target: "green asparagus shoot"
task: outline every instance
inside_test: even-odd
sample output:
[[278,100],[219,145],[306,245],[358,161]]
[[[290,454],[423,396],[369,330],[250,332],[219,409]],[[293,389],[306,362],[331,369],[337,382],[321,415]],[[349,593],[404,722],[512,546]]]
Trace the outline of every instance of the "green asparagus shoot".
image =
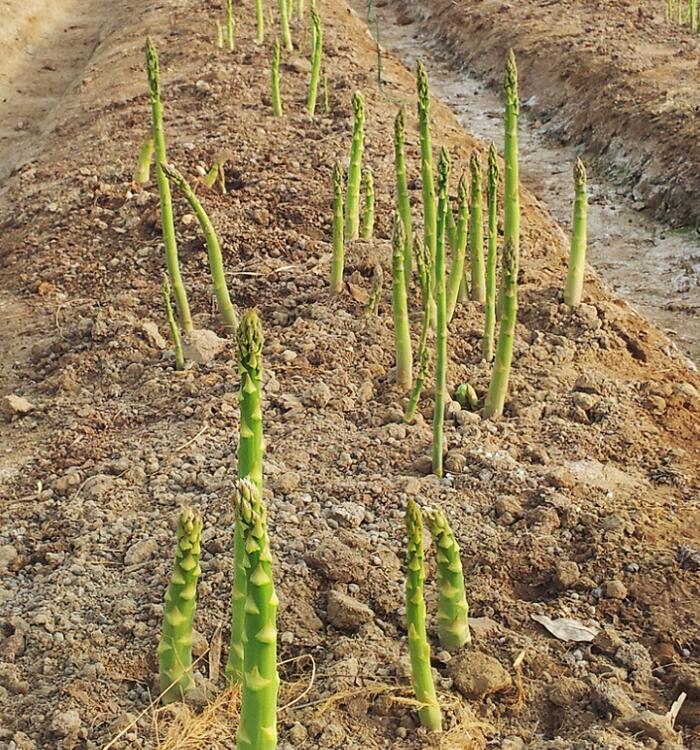
[[424,244],[429,249],[431,257],[435,257],[436,249],[436,216],[435,193],[432,164],[432,152],[430,130],[430,98],[427,74],[422,63],[418,62],[416,70],[416,78],[418,98],[418,115],[420,130],[422,190],[423,200],[424,222]]
[[226,38],[229,51],[233,51],[234,47],[234,23],[233,4],[232,0],[226,0]]
[[453,251],[448,283],[447,298],[448,303],[447,319],[449,324],[453,316],[458,300],[460,287],[464,282],[464,271],[466,251],[468,218],[469,212],[467,183],[466,176],[462,174],[458,187],[458,221],[456,227],[456,246]]
[[315,113],[319,81],[321,69],[323,49],[323,32],[319,15],[315,8],[311,10],[311,15],[313,31],[313,40],[312,63],[310,86],[307,101],[307,110],[309,115],[313,117]]
[[383,289],[383,281],[384,277],[383,270],[380,264],[375,264],[373,271],[372,286],[368,297],[367,308],[367,313],[370,315],[377,315]]
[[412,275],[412,249],[411,240],[413,235],[411,211],[407,182],[405,159],[405,112],[402,106],[396,116],[394,124],[394,139],[396,186],[396,206],[404,226],[404,235],[406,239],[405,254],[405,279],[409,287]]
[[144,142],[139,152],[137,164],[133,177],[133,182],[138,185],[146,185],[150,180],[150,167],[154,151],[154,142],[152,137],[148,137]]
[[481,178],[481,165],[478,152],[476,150],[471,153],[470,161],[471,185],[471,209],[469,237],[470,241],[471,265],[471,297],[473,301],[484,302],[486,297],[483,245],[483,212]]
[[393,278],[392,293],[392,305],[394,324],[396,359],[396,381],[399,388],[406,391],[410,389],[412,381],[412,354],[408,314],[407,293],[404,274],[404,256],[405,242],[403,224],[397,211],[394,217],[394,223],[392,239],[392,274]]
[[575,195],[573,214],[571,247],[564,296],[565,303],[571,307],[575,307],[580,304],[583,290],[587,245],[587,205],[586,172],[583,162],[577,158],[574,168],[573,176]]
[[181,372],[185,367],[185,362],[181,337],[178,325],[173,312],[171,301],[171,290],[167,275],[163,275],[162,294],[168,324],[173,342],[175,356],[176,370]]
[[364,198],[363,216],[361,230],[360,234],[363,239],[370,239],[373,237],[375,216],[375,197],[373,175],[372,171],[370,167],[365,167],[362,171],[362,182]]
[[272,47],[271,82],[272,96],[273,115],[280,118],[283,114],[283,110],[280,89],[280,44],[278,39],[274,39]]
[[283,45],[287,51],[293,51],[293,47],[289,21],[289,9],[287,0],[279,0],[280,22],[280,31]]
[[492,362],[494,354],[494,341],[496,317],[497,260],[498,218],[497,192],[499,177],[499,170],[495,145],[492,143],[489,148],[487,192],[488,212],[488,246],[486,266],[486,299],[484,333],[482,350],[484,362]]
[[365,102],[361,92],[357,91],[352,96],[352,105],[354,118],[353,133],[351,148],[350,164],[348,174],[347,195],[345,207],[345,234],[347,240],[351,241],[359,238],[359,213],[362,161],[364,146]]
[[264,42],[265,34],[265,24],[264,13],[263,0],[256,0],[256,44],[261,46]]
[[330,284],[331,288],[331,294],[336,295],[341,293],[343,289],[344,259],[344,217],[343,194],[343,166],[337,162],[333,171],[333,232],[331,278]]

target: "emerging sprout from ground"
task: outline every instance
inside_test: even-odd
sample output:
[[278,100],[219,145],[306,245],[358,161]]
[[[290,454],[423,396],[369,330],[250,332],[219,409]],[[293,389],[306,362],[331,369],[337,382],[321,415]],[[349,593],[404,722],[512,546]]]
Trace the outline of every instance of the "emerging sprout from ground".
[[406,391],[410,389],[412,381],[412,354],[408,314],[407,295],[404,271],[404,254],[405,242],[403,224],[397,211],[394,217],[394,223],[392,239],[392,305],[394,324],[396,359],[396,382],[400,389]]
[[453,252],[447,291],[447,319],[449,324],[453,316],[459,297],[460,288],[464,285],[466,247],[467,243],[467,231],[469,211],[467,181],[463,174],[458,185],[458,220],[456,226],[456,247],[453,247]]
[[162,294],[166,315],[166,317],[173,342],[176,367],[177,372],[185,369],[185,363],[181,337],[178,325],[173,312],[171,301],[171,290],[167,275],[163,275]]
[[478,397],[473,387],[468,383],[463,383],[458,386],[455,392],[455,399],[462,407],[474,410],[478,404]]
[[[239,479],[248,478],[254,483],[258,491],[262,493],[264,446],[261,399],[263,332],[260,320],[255,310],[248,310],[243,316],[237,334],[239,372],[241,378],[239,396],[240,418],[237,473]],[[230,644],[225,673],[229,683],[240,683],[243,675],[244,641],[244,621],[247,597],[247,574],[245,564],[245,544],[242,525],[237,518],[234,534],[234,568],[232,594],[232,619]]]
[[443,432],[447,378],[447,311],[445,265],[445,234],[446,214],[449,207],[447,194],[450,168],[450,162],[447,150],[442,147],[438,165],[438,203],[436,249],[434,267],[436,315],[436,378],[433,426],[433,446],[432,463],[433,473],[440,477],[443,476]]
[[452,531],[443,512],[437,508],[425,509],[424,514],[436,547],[438,590],[438,634],[441,645],[446,649],[455,651],[471,641],[468,620],[468,610],[460,552]]
[[352,105],[354,118],[353,135],[351,147],[350,164],[348,174],[347,195],[345,207],[345,234],[347,240],[356,240],[359,235],[359,213],[362,161],[364,146],[365,102],[361,92],[357,91],[352,96]]
[[309,91],[307,101],[307,110],[309,115],[313,117],[315,113],[319,81],[321,71],[323,48],[323,33],[319,14],[315,8],[312,8],[311,13],[313,36],[313,45],[311,67],[311,77]]
[[471,211],[469,237],[470,241],[471,265],[471,299],[480,302],[484,302],[486,297],[483,245],[484,238],[483,225],[483,207],[481,182],[482,178],[480,158],[476,150],[471,153],[470,162],[471,186]]
[[362,171],[362,183],[364,199],[363,215],[360,235],[364,239],[369,239],[373,238],[375,217],[375,196],[373,174],[370,167],[365,167]]
[[277,670],[277,632],[276,621],[278,602],[273,581],[272,562],[261,490],[254,481],[247,478],[239,480],[234,498],[237,523],[241,526],[244,551],[243,565],[247,573],[247,596],[244,609],[244,655],[241,700],[241,715],[237,735],[237,749],[242,750],[275,750],[277,738],[277,698],[280,679]]
[[437,226],[435,198],[435,191],[433,177],[429,111],[430,107],[430,98],[427,74],[422,63],[417,62],[416,77],[418,100],[418,115],[420,130],[422,191],[424,218],[424,244],[429,249],[431,257],[435,258],[436,248],[436,230]]
[[289,9],[287,0],[279,0],[280,22],[280,31],[283,45],[287,51],[293,51],[293,47],[289,21]]
[[573,176],[575,195],[573,214],[572,237],[564,297],[565,303],[571,307],[575,307],[580,304],[583,290],[587,245],[587,204],[586,171],[582,161],[578,158],[574,166]]
[[488,209],[488,246],[486,266],[486,297],[484,334],[482,352],[484,361],[492,362],[494,354],[494,340],[496,316],[497,264],[498,216],[497,194],[499,175],[496,148],[492,142],[489,149],[488,164],[487,195]]
[[412,273],[412,253],[411,240],[413,235],[411,211],[408,189],[405,160],[405,112],[402,106],[396,116],[394,123],[394,142],[396,185],[396,207],[402,220],[406,242],[404,254],[405,278],[408,287],[410,284]]
[[373,271],[372,286],[368,297],[367,308],[368,315],[377,315],[379,306],[383,289],[383,283],[384,277],[383,270],[380,264],[375,264]]
[[424,598],[424,587],[425,573],[422,517],[419,507],[413,500],[409,500],[406,511],[407,553],[406,557],[407,569],[405,592],[406,615],[412,682],[417,701],[423,704],[418,713],[422,726],[432,731],[440,732],[442,728],[442,717],[432,677],[430,654],[430,646],[426,632],[426,608]]
[[133,182],[138,185],[146,185],[150,180],[150,167],[154,151],[154,143],[153,138],[149,136],[144,142],[140,150],[135,171],[133,177]]
[[148,37],[145,45],[146,68],[149,82],[152,113],[152,126],[156,166],[156,176],[160,199],[162,227],[166,264],[176,303],[180,323],[185,334],[194,330],[187,296],[181,276],[175,232],[170,184],[162,168],[162,164],[166,163],[166,148],[164,135],[158,58],[154,42]]
[[215,34],[216,44],[219,49],[222,49],[224,45],[224,38],[223,29],[219,20],[220,19],[215,19]]
[[226,194],[225,165],[229,158],[229,153],[222,153],[217,156],[212,166],[204,178],[203,182],[208,189],[212,189],[218,180],[222,194]]
[[272,47],[271,72],[271,95],[273,111],[274,116],[279,117],[283,116],[283,110],[280,89],[280,44],[278,39],[274,39]]
[[167,175],[182,191],[195,214],[204,233],[207,246],[210,269],[213,285],[218,307],[225,326],[228,332],[234,334],[238,326],[238,317],[231,301],[226,281],[222,255],[220,245],[213,225],[208,215],[189,184],[181,173],[173,165],[161,165]]
[[232,0],[226,0],[226,37],[228,49],[233,52],[234,46],[234,24],[233,4]]
[[344,217],[343,194],[343,166],[337,162],[333,171],[333,231],[331,277],[330,284],[332,294],[336,295],[341,293],[343,288],[344,258]]
[[162,633],[158,648],[160,682],[163,704],[182,699],[193,686],[192,659],[193,625],[196,607],[197,582],[201,572],[199,562],[202,522],[198,513],[191,509],[184,509],[180,515],[177,527],[177,543],[174,570],[165,597]]
[[504,152],[505,166],[504,189],[504,244],[499,303],[501,314],[498,341],[484,412],[486,419],[502,416],[508,386],[517,318],[517,280],[519,261],[519,225],[520,219],[518,149],[518,115],[519,111],[517,69],[512,49],[507,60],[504,86],[505,100],[505,148]]
[[256,43],[261,46],[264,42],[265,30],[264,9],[263,4],[263,0],[256,0]]

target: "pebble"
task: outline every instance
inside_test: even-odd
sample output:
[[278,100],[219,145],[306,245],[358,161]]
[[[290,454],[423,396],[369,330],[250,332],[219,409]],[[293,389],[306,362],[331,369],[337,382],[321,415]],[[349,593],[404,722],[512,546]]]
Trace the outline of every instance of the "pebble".
[[7,570],[12,564],[18,558],[19,554],[16,548],[10,544],[6,544],[1,546],[0,547],[0,571]]
[[626,598],[628,594],[626,587],[622,582],[616,579],[611,579],[613,580],[606,581],[603,587],[603,592],[606,598],[622,600]]
[[329,623],[338,629],[350,632],[355,632],[363,625],[374,620],[374,612],[366,604],[338,591],[332,590],[328,595],[327,618]]
[[125,554],[124,559],[125,565],[130,566],[139,564],[149,559],[158,548],[158,544],[154,538],[149,538],[141,540],[131,545]]
[[487,696],[503,690],[512,685],[512,679],[509,673],[495,657],[476,651],[457,654],[447,667],[458,691],[469,700],[479,700]]

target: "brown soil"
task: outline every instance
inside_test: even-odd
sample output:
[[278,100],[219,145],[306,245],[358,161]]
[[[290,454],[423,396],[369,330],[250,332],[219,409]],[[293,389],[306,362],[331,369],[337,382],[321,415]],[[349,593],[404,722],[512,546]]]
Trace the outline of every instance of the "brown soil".
[[[148,30],[160,46],[170,159],[192,177],[222,150],[232,150],[227,195],[201,193],[222,241],[232,296],[239,307],[258,306],[266,329],[267,494],[281,608],[279,627],[285,701],[301,699],[280,714],[281,747],[326,748],[510,747],[577,748],[693,747],[698,714],[698,426],[700,381],[662,334],[588,276],[585,305],[573,313],[560,303],[565,256],[561,233],[534,198],[524,192],[520,318],[511,393],[506,418],[492,423],[452,407],[446,425],[448,479],[425,476],[433,398],[427,392],[416,425],[401,424],[402,397],[392,384],[392,331],[389,291],[385,289],[379,316],[368,318],[360,301],[376,261],[386,264],[393,189],[391,136],[396,99],[411,101],[414,82],[399,64],[385,59],[385,92],[376,88],[372,42],[345,4],[324,4],[325,51],[331,86],[331,114],[311,121],[303,113],[308,74],[306,25],[295,24],[301,50],[283,60],[284,119],[270,116],[267,48],[255,48],[251,7],[240,8],[236,52],[217,51],[211,41],[218,4],[187,0],[166,11],[160,3],[114,1],[96,48],[54,111],[55,127],[35,160],[24,163],[6,183],[0,250],[2,393],[23,395],[35,409],[0,423],[2,501],[0,687],[4,705],[0,741],[5,748],[101,748],[126,729],[111,748],[156,748],[173,729],[181,742],[161,747],[234,747],[226,700],[218,701],[210,736],[185,746],[178,709],[153,711],[155,652],[173,542],[172,519],[181,503],[199,506],[206,518],[195,652],[202,675],[216,675],[222,665],[206,651],[228,637],[232,481],[238,424],[236,368],[231,344],[212,362],[174,374],[172,354],[149,323],[167,337],[160,297],[162,264],[156,190],[134,191],[130,183],[135,154],[150,125],[141,47]],[[418,730],[409,696],[402,602],[403,508],[408,495],[446,507],[462,547],[474,624],[474,645],[463,664],[480,665],[485,694],[465,699],[461,658],[433,649],[448,731],[440,741]],[[359,87],[368,99],[366,161],[374,168],[378,200],[378,239],[349,248],[349,291],[337,300],[328,296],[331,168],[350,148],[350,93]],[[203,241],[180,196],[175,199],[183,270],[198,326],[222,331],[214,313]],[[451,329],[450,388],[469,380],[483,397],[489,374],[479,360],[482,311],[472,304],[460,308]],[[458,174],[475,144],[444,106],[434,103],[434,143],[448,145]],[[605,627],[593,645],[557,641],[530,617],[539,613]],[[689,696],[679,718],[679,736],[633,716],[644,709],[663,715],[682,688]],[[418,175],[418,140],[412,116],[408,142],[411,173]],[[436,609],[432,574],[428,608]]]
[[472,69],[500,86],[504,56],[510,47],[516,51],[524,102],[556,138],[581,145],[600,172],[631,186],[635,198],[657,216],[672,223],[696,225],[700,220],[697,196],[700,191],[700,151],[697,147],[699,116],[696,93],[700,84],[700,37],[679,26],[665,23],[663,1],[618,2],[614,0],[518,0],[512,3],[501,0],[428,0],[422,4],[396,0],[410,17],[420,16]]

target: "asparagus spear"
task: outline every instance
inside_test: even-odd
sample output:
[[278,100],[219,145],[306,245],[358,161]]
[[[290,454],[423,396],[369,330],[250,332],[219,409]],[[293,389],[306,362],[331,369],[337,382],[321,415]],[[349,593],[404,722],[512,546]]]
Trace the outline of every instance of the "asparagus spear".
[[571,307],[580,305],[583,289],[587,244],[587,205],[586,172],[583,162],[578,158],[574,166],[573,176],[575,192],[575,198],[573,212],[573,227],[571,245],[564,296],[565,303]]
[[439,508],[429,508],[423,511],[436,547],[438,587],[438,633],[440,642],[443,647],[450,650],[458,649],[471,641],[468,620],[468,607],[459,548],[444,513]]
[[228,50],[233,52],[234,46],[234,25],[233,4],[232,0],[226,0],[226,37]]
[[280,118],[283,114],[283,110],[280,89],[280,44],[278,39],[274,39],[272,47],[271,82],[273,115]]
[[373,175],[372,171],[370,167],[365,167],[362,171],[362,180],[364,199],[363,220],[360,234],[363,239],[371,239],[374,232],[375,210],[375,197]]
[[336,163],[333,173],[333,246],[331,277],[331,293],[335,295],[340,294],[343,288],[344,254],[344,227],[343,204],[343,169],[341,163]]
[[313,43],[312,60],[311,77],[309,91],[307,99],[307,110],[309,115],[313,117],[315,113],[319,81],[321,69],[323,48],[323,34],[319,15],[316,9],[312,7],[311,14],[313,33]]
[[345,234],[347,240],[356,240],[359,235],[359,210],[362,162],[364,143],[365,103],[361,92],[357,91],[352,96],[352,105],[354,117],[354,123],[350,162],[348,174],[347,194],[345,208]]
[[408,313],[406,285],[404,276],[405,242],[403,224],[397,211],[394,217],[394,225],[392,239],[392,271],[393,275],[392,296],[392,304],[394,323],[396,358],[396,382],[400,389],[408,391],[411,387],[412,377],[412,354]]
[[171,301],[171,290],[167,275],[163,276],[162,293],[166,314],[167,320],[173,341],[176,366],[176,370],[180,371],[184,370],[185,364],[182,342],[178,325],[173,312]]
[[418,114],[420,129],[422,190],[424,218],[424,244],[429,249],[431,257],[434,258],[436,251],[436,231],[437,227],[435,197],[435,190],[433,180],[431,139],[430,134],[430,120],[429,116],[430,98],[427,74],[422,63],[418,61],[416,71],[416,76],[418,99]]
[[256,0],[256,43],[261,46],[264,42],[265,32],[265,25],[263,4],[263,0]]
[[383,271],[381,264],[377,263],[374,267],[372,285],[367,304],[367,313],[370,315],[376,315],[378,312],[379,305],[383,288]]
[[163,703],[168,703],[183,698],[193,685],[192,670],[192,653],[193,625],[196,607],[196,597],[197,581],[201,573],[199,562],[202,521],[198,513],[191,509],[184,509],[180,515],[177,527],[177,543],[174,570],[165,597],[162,633],[158,648],[160,683]]
[[494,339],[496,316],[496,286],[497,264],[497,237],[498,233],[497,218],[497,192],[499,177],[496,148],[492,142],[489,149],[488,166],[487,201],[488,205],[488,247],[486,269],[486,292],[485,323],[483,343],[483,359],[487,362],[491,362],[494,355]]
[[407,183],[404,148],[405,144],[405,112],[402,106],[396,116],[394,124],[394,145],[395,159],[397,208],[404,226],[404,235],[406,240],[404,270],[407,287],[410,286],[412,272],[411,239],[413,234],[411,212]]
[[442,728],[442,717],[433,681],[430,657],[430,646],[427,638],[425,622],[426,616],[426,608],[423,594],[425,575],[422,516],[419,507],[413,500],[408,500],[405,519],[408,540],[407,547],[407,574],[405,590],[406,618],[408,629],[408,641],[411,665],[412,682],[416,698],[423,705],[418,712],[421,723],[424,727],[432,731],[440,732]]
[[279,0],[280,20],[280,25],[282,41],[286,50],[289,51],[293,51],[293,46],[290,29],[289,20],[289,9],[287,0]]
[[466,176],[462,174],[458,187],[458,214],[456,247],[453,252],[448,284],[447,296],[448,306],[447,319],[449,324],[453,316],[458,299],[460,287],[463,282],[466,251],[468,218],[469,212],[467,183]]
[[154,149],[154,140],[150,135],[144,142],[139,152],[137,164],[133,177],[133,182],[138,185],[144,185],[148,183],[150,179],[150,165],[153,157]]
[[473,301],[484,302],[486,297],[483,246],[483,212],[481,178],[481,166],[478,152],[476,150],[471,153],[470,161],[471,185],[471,215],[469,236],[470,240],[471,262],[471,297]]

